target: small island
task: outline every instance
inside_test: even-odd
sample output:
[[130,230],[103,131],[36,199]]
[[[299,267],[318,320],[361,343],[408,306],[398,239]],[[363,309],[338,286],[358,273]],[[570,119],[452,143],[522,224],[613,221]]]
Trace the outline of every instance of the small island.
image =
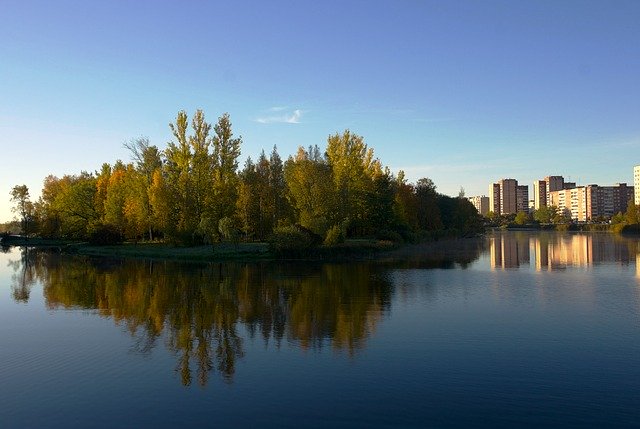
[[284,162],[274,146],[268,157],[263,150],[255,161],[249,156],[239,170],[242,137],[234,137],[230,116],[224,113],[215,124],[207,123],[203,110],[197,110],[190,121],[185,111],[180,111],[170,127],[174,138],[162,150],[143,137],[124,143],[131,155],[131,162],[104,163],[100,171],[45,177],[40,199],[33,203],[26,185],[15,185],[11,193],[14,210],[20,220],[21,236],[5,236],[4,243],[51,246],[61,251],[85,254],[191,260],[324,258],[367,257],[406,243],[419,243],[441,238],[476,235],[484,229],[483,219],[461,190],[459,197],[451,197],[438,193],[432,180],[425,178],[409,184],[402,170],[395,174],[378,159],[362,137],[348,130],[329,136],[323,152],[317,145],[301,147]]

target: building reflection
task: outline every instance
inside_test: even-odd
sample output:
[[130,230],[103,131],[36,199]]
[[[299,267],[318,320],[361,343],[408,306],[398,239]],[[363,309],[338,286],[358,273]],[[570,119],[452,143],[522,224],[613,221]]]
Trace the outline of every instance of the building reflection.
[[607,234],[571,233],[564,234],[552,233],[538,233],[534,234],[520,233],[501,233],[490,236],[490,261],[492,269],[500,269],[517,268],[524,264],[531,265],[537,271],[549,271],[561,269],[568,267],[583,267],[603,263],[614,263],[626,265],[635,261],[637,274],[640,278],[640,261],[635,242],[624,238]]
[[500,234],[490,238],[490,247],[491,265],[492,269],[501,269],[516,268],[523,264],[530,264],[530,250],[528,241],[518,232],[513,234]]

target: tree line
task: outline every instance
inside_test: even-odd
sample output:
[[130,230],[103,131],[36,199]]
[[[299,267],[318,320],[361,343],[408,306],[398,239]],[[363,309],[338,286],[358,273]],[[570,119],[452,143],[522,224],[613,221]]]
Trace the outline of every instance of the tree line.
[[410,184],[401,170],[396,176],[376,158],[362,137],[348,130],[329,136],[323,152],[317,145],[300,148],[283,162],[275,146],[268,155],[263,151],[255,161],[249,157],[239,169],[242,138],[234,135],[229,115],[224,113],[213,125],[206,121],[203,110],[197,110],[190,121],[185,111],[180,111],[170,127],[173,137],[163,151],[144,137],[124,144],[131,154],[131,162],[104,163],[99,172],[45,177],[41,198],[32,204],[26,185],[13,187],[11,195],[24,232],[48,238],[79,239],[121,237],[131,240],[163,240],[178,244],[212,243],[223,239],[264,240],[280,230],[293,227],[304,230],[332,244],[349,237],[375,237],[413,241],[425,236],[447,232],[461,234],[476,232],[482,227],[481,218],[468,200],[439,194],[434,183],[427,177]]

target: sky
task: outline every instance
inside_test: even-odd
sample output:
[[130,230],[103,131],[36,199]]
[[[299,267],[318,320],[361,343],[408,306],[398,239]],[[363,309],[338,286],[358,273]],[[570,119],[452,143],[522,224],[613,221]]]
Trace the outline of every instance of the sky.
[[403,169],[409,181],[430,177],[442,194],[457,195],[462,186],[467,196],[488,194],[488,184],[503,178],[515,178],[523,185],[548,175],[560,175],[579,184],[633,183],[633,166],[640,162],[640,1],[627,1],[454,1],[258,1],[0,0],[0,222],[13,218],[9,193],[14,185],[27,184],[33,201],[38,199],[45,176],[97,171],[103,163],[131,159],[123,144],[142,135],[163,150],[172,137],[168,125],[180,110],[203,110],[209,123],[228,111],[235,134],[243,136],[241,166],[248,155],[255,159],[263,148],[268,154],[275,144],[284,159],[301,146],[317,145],[324,149],[328,136],[347,129],[362,136],[378,158],[395,173]]

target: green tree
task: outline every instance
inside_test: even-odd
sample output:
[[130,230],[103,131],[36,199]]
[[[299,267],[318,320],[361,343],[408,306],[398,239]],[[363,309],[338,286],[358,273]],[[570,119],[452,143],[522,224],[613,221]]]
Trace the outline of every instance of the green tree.
[[529,222],[529,215],[526,213],[522,211],[521,211],[517,213],[515,219],[515,223],[519,225],[523,225]]
[[86,172],[82,172],[78,175],[66,175],[61,178],[50,176],[46,177],[42,195],[41,206],[46,235],[50,236],[77,239],[86,239],[90,231],[100,220],[100,215],[95,206],[97,189],[95,176]]
[[551,223],[557,214],[558,210],[556,206],[541,206],[539,209],[535,210],[533,217],[535,221],[545,224]]
[[164,175],[166,179],[162,182],[167,189],[165,194],[166,200],[165,205],[168,210],[167,216],[167,225],[173,225],[165,231],[176,241],[191,241],[197,225],[199,221],[195,216],[191,170],[192,155],[187,134],[188,124],[187,112],[181,111],[177,115],[175,123],[168,124],[176,141],[169,142],[165,151],[165,161]]
[[272,220],[271,224],[275,227],[279,223],[290,221],[292,217],[292,208],[287,197],[287,188],[284,171],[284,165],[275,145],[274,146],[269,158],[269,197],[271,200],[270,204],[272,208]]
[[415,190],[417,201],[417,215],[419,228],[426,231],[433,231],[443,229],[444,225],[443,225],[438,204],[438,196],[436,191],[436,187],[432,180],[427,178],[420,178],[416,184]]
[[330,167],[327,162],[321,155],[317,145],[306,150],[300,146],[295,156],[288,159],[284,167],[284,174],[291,203],[297,213],[298,220],[301,225],[319,235],[324,236],[330,225],[336,224],[334,189]]
[[640,223],[640,214],[638,210],[638,206],[635,205],[633,200],[630,200],[628,204],[627,209],[625,213],[625,222],[629,225],[636,224]]
[[28,235],[31,231],[30,227],[33,220],[34,212],[34,206],[30,199],[29,190],[26,185],[15,185],[10,192],[11,200],[14,204],[13,211],[20,217],[21,227],[23,234]]
[[[169,211],[159,216],[176,225],[166,231],[175,240],[186,242],[192,242],[197,234],[197,228],[202,217],[212,217],[211,200],[210,195],[212,190],[215,186],[213,174],[213,166],[216,162],[212,158],[209,150],[212,141],[209,137],[211,125],[206,122],[204,114],[201,110],[197,110],[191,122],[192,135],[188,135],[189,120],[185,111],[179,111],[175,122],[170,125],[175,141],[169,142],[165,154],[165,161],[163,171],[164,179],[163,183],[167,191],[161,193],[166,201],[156,207],[162,207]],[[159,194],[157,186],[160,182],[156,180],[155,184],[151,184],[157,202]]]
[[396,179],[395,184],[394,211],[398,224],[415,231],[419,230],[418,213],[418,202],[414,186],[406,181],[404,171],[400,170]]
[[142,215],[141,222],[147,231],[149,240],[153,240],[153,229],[159,225],[154,225],[151,200],[151,190],[153,182],[154,173],[162,168],[162,164],[161,153],[158,148],[150,143],[148,137],[141,137],[132,140],[124,144],[125,148],[129,149],[132,159],[135,163],[137,172],[141,179],[141,183],[137,190],[140,200],[135,202],[141,206],[139,211]]
[[240,178],[237,203],[237,213],[240,219],[245,237],[250,238],[257,236],[260,226],[260,219],[262,215],[260,208],[260,200],[262,197],[258,185],[258,179],[256,171],[256,167],[250,156],[245,163],[244,168],[240,174]]
[[362,137],[345,130],[343,133],[330,136],[327,141],[327,161],[331,169],[335,190],[337,219],[334,220],[338,223],[350,218],[362,227],[367,209],[367,202],[368,194],[373,192],[373,174],[377,166],[373,156],[373,150],[366,145]]
[[225,113],[218,120],[214,128],[214,135],[212,140],[213,150],[212,156],[213,188],[213,192],[209,194],[213,217],[218,220],[227,217],[233,216],[235,212],[238,188],[238,177],[237,173],[238,163],[238,159],[240,155],[240,148],[242,141],[241,137],[233,138],[232,126],[229,115]]

